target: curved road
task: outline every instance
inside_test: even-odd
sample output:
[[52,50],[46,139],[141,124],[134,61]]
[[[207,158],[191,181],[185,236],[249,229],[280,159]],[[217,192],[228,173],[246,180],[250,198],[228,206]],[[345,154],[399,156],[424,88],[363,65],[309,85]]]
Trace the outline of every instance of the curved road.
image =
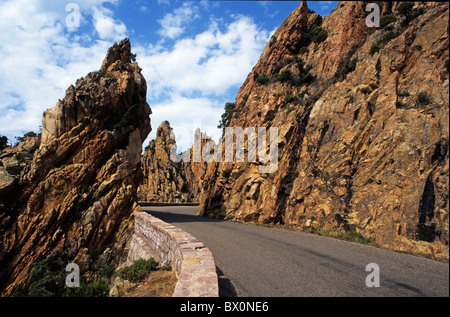
[[[233,222],[215,220],[193,215],[197,211],[197,206],[174,206],[170,207],[141,207],[147,212],[186,231],[204,243],[211,251],[214,257],[219,278],[220,296],[258,297],[345,296],[449,296],[449,264],[415,256],[306,233]],[[365,282],[368,275],[373,276],[376,272],[372,269],[366,271],[366,266],[370,263],[378,264],[379,271],[379,287],[368,287]],[[368,281],[376,281],[370,277]]]

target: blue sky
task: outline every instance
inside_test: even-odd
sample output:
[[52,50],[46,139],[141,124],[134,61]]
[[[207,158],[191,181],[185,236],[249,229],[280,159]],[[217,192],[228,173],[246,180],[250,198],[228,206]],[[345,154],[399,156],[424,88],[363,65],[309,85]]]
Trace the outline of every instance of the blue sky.
[[[147,100],[152,109],[152,131],[144,145],[155,136],[156,129],[163,120],[169,120],[174,130],[180,150],[184,150],[192,144],[194,128],[199,127],[216,140],[220,135],[217,125],[226,102],[233,102],[240,87],[259,58],[266,43],[288,15],[299,5],[301,1],[179,1],[157,0],[153,1],[93,0],[0,0],[0,93],[0,133],[15,142],[15,136],[20,136],[29,131],[39,131],[43,111],[54,106],[65,94],[65,90],[79,78],[99,69],[108,47],[126,37],[130,38],[133,52],[137,54],[137,61],[142,69],[148,85]],[[308,1],[309,8],[324,16],[332,11],[338,1]],[[76,11],[65,9],[70,2],[79,8],[80,26],[73,27],[67,23],[68,16]]]

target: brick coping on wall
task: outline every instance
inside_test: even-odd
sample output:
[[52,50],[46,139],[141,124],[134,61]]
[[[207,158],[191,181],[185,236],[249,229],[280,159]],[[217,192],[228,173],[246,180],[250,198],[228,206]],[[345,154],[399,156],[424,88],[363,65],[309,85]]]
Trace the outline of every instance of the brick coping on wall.
[[178,279],[173,295],[173,297],[218,297],[218,279],[214,259],[209,249],[200,241],[188,233],[149,214],[144,212],[135,212],[135,227],[128,256],[128,263],[137,259],[154,257],[157,261],[169,261],[175,269]]

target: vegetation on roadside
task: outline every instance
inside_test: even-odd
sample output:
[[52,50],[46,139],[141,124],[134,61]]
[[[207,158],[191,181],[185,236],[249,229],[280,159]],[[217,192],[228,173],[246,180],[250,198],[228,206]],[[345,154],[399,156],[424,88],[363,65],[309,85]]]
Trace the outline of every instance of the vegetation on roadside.
[[339,231],[324,229],[318,226],[311,226],[311,232],[319,235],[329,237],[336,238],[342,240],[363,244],[367,244],[374,245],[376,241],[374,237],[365,237],[358,232],[354,229],[344,230],[339,230]]
[[159,264],[154,258],[151,258],[147,260],[141,259],[137,260],[130,266],[124,268],[119,271],[118,276],[124,280],[128,280],[133,283],[139,282],[146,278],[148,274],[152,271],[156,270]]
[[[54,251],[50,255],[43,259],[32,264],[32,268],[29,280],[16,286],[11,293],[11,297],[108,297],[110,290],[109,280],[113,277],[116,270],[113,263],[106,265],[101,271],[101,276],[95,280],[91,281],[87,281],[81,275],[80,280],[80,287],[66,287],[66,280],[67,274],[66,269],[66,265],[70,262],[66,253],[59,251]],[[152,271],[172,271],[171,263],[167,262],[163,263],[157,262],[153,257],[147,260],[141,259],[136,261],[131,265],[120,270],[117,275],[121,278],[132,283],[139,283],[146,279]]]

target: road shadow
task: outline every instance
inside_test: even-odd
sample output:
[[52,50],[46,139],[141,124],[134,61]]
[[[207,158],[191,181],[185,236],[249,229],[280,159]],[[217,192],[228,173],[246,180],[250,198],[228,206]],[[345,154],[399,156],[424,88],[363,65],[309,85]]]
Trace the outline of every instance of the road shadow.
[[219,293],[219,297],[237,297],[237,293],[235,288],[231,282],[228,277],[226,277],[222,271],[216,266],[216,271],[218,278]]
[[[215,219],[199,216],[193,214],[178,212],[174,212],[162,211],[157,208],[159,207],[149,207],[147,206],[142,208],[143,211],[150,214],[155,217],[167,223],[176,225],[176,223],[201,222],[215,222],[213,223],[226,222],[223,220]],[[216,266],[216,272],[218,277],[219,295],[221,297],[237,297],[237,293],[235,288],[228,277]]]
[[151,207],[142,208],[143,211],[150,214],[155,217],[165,222],[170,223],[196,222],[224,222],[224,220],[220,220],[191,214],[175,213],[165,211],[161,211]]

